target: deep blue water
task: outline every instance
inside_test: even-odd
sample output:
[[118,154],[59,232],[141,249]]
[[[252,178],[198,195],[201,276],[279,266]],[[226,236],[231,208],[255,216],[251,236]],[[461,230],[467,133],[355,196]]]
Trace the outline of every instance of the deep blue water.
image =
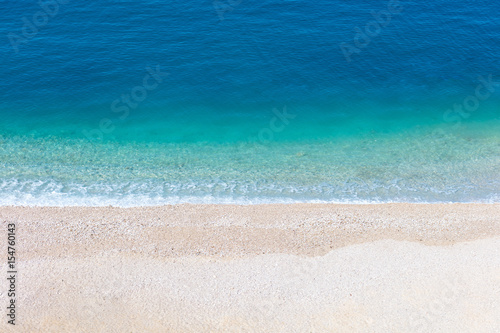
[[65,205],[141,205],[180,202],[285,202],[308,201],[350,202],[498,202],[500,198],[500,3],[489,1],[249,1],[113,1],[107,2],[47,1],[45,7],[34,1],[1,1],[0,87],[0,204]]

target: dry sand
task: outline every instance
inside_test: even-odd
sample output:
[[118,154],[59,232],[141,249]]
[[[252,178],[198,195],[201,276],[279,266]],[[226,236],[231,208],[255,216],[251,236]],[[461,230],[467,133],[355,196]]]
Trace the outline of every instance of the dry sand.
[[[500,204],[394,204],[372,205],[293,204],[289,205],[182,205],[138,208],[88,207],[0,207],[0,218],[4,229],[0,244],[6,250],[7,223],[15,222],[17,231],[18,292],[16,328],[7,324],[6,309],[0,327],[2,332],[500,332]],[[2,309],[6,307],[7,281],[1,287]],[[0,265],[7,272],[6,259]]]

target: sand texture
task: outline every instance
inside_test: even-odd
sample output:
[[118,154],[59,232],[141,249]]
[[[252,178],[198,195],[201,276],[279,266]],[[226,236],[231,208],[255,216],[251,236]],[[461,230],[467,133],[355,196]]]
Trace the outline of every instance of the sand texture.
[[[0,218],[4,229],[0,241],[2,248],[7,248],[7,223],[16,223],[18,288],[16,327],[8,325],[4,310],[0,332],[500,332],[500,204],[396,204],[364,205],[312,204],[272,205],[185,205],[133,208],[95,207],[0,207]],[[1,284],[2,308],[6,306],[7,281]],[[5,258],[0,264],[3,272],[8,271]]]

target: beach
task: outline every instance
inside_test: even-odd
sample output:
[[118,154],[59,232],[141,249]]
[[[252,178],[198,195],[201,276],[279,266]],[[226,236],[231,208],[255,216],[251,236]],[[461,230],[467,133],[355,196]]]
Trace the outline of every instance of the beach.
[[[5,206],[0,208],[0,217],[5,230],[10,222],[16,224],[18,288],[16,327],[2,323],[1,332],[315,332],[429,332],[440,331],[499,332],[500,326],[500,204],[344,204],[197,205],[191,204],[128,208],[108,207],[31,207]],[[1,246],[6,247],[7,237],[1,237]],[[3,282],[1,293],[6,294],[7,284]]]
[[0,65],[0,246],[2,250],[0,294],[0,331],[21,333],[278,332],[481,332],[500,333],[500,1],[429,1],[235,1],[47,1],[4,1],[0,9],[4,40]]

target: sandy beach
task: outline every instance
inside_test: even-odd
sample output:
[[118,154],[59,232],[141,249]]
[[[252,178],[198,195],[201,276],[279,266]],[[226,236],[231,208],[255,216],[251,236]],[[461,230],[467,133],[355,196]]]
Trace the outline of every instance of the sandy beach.
[[[390,204],[368,205],[314,204],[269,205],[184,205],[132,208],[98,207],[0,207],[0,218],[4,227],[0,246],[7,247],[7,223],[16,223],[18,288],[16,327],[7,324],[5,318],[0,326],[2,332],[435,332],[500,332],[500,204]],[[8,287],[5,279],[0,293],[6,294]],[[1,264],[4,272],[8,271],[5,260]]]

